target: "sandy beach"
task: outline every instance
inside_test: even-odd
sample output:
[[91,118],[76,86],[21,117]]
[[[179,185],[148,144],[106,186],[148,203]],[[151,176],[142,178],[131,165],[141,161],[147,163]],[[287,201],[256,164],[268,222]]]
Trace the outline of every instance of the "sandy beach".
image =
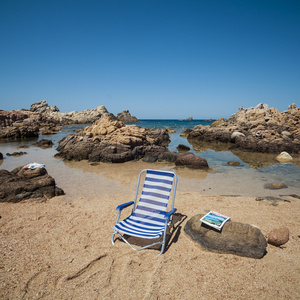
[[[134,199],[136,182],[139,171],[145,168],[160,169],[173,169],[173,167],[160,164],[148,164],[140,162],[125,163],[121,165],[103,164],[92,166],[86,162],[68,163],[59,162],[61,170],[49,168],[48,172],[55,178],[58,186],[64,189],[66,195],[50,199],[45,202],[28,201],[16,204],[0,203],[1,226],[0,299],[212,299],[299,299],[300,291],[299,283],[300,269],[300,239],[299,224],[300,200],[289,196],[284,197],[291,202],[281,202],[277,207],[264,202],[255,201],[255,193],[251,196],[225,195],[229,190],[221,191],[222,187],[216,188],[214,183],[207,180],[203,181],[209,174],[186,169],[176,169],[179,179],[175,205],[177,212],[168,236],[169,240],[165,253],[159,257],[157,249],[134,251],[118,239],[113,247],[111,243],[112,228],[117,218],[116,206]],[[232,221],[247,223],[259,227],[264,235],[268,234],[272,229],[285,226],[290,230],[290,239],[285,245],[278,247],[268,245],[266,255],[261,259],[255,259],[226,254],[219,254],[201,250],[184,233],[183,228],[188,219],[199,213],[204,213],[209,210],[215,210],[231,217]],[[122,213],[124,217],[131,212],[129,208]],[[205,181],[206,187],[200,185]]]

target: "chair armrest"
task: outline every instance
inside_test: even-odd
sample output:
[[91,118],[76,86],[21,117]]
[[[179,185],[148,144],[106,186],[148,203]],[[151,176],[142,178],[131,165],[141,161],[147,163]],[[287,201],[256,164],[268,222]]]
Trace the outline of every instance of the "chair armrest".
[[135,201],[130,201],[130,202],[119,205],[116,209],[117,210],[121,211],[123,209],[133,204],[134,202]]
[[172,209],[172,210],[165,214],[164,218],[166,219],[164,220],[168,220],[171,215],[175,213],[177,209],[175,208]]

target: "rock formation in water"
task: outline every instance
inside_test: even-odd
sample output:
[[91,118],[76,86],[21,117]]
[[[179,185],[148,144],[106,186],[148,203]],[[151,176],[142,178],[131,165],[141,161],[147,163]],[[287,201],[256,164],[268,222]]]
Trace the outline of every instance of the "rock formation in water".
[[148,155],[157,155],[168,151],[166,146],[169,142],[169,137],[165,129],[161,129],[151,130],[133,125],[125,125],[124,122],[112,119],[108,116],[103,116],[91,126],[87,126],[80,132],[76,134],[72,134],[60,141],[57,149],[58,153],[57,156],[61,157],[68,160],[79,160],[86,159],[90,161],[107,162],[123,162],[142,158]]
[[[146,162],[165,161],[172,162],[181,166],[185,166],[190,168],[207,169],[208,165],[206,160],[194,155],[190,153],[183,155],[171,152],[166,147],[170,142],[168,133],[166,129],[154,129],[142,128],[135,125],[125,125],[124,122],[112,119],[108,116],[103,116],[91,126],[87,126],[79,133],[69,135],[60,141],[57,149],[58,153],[56,156],[69,160],[88,160],[91,162],[101,162],[120,163],[128,161],[142,159]],[[186,155],[189,159],[183,159]],[[189,156],[193,156],[191,159]]]
[[255,107],[245,109],[242,107],[228,119],[221,118],[217,120],[209,126],[197,125],[191,130],[186,130],[186,135],[190,143],[193,144],[193,141],[198,141],[232,143],[230,149],[236,149],[246,151],[273,153],[280,153],[284,151],[291,153],[300,153],[300,109],[294,104],[289,106],[288,110],[281,113],[275,108],[269,108],[269,106],[261,103]]
[[140,122],[135,116],[131,116],[131,115],[128,110],[124,110],[123,112],[117,114],[117,120],[122,121],[125,123],[133,123]]
[[[34,137],[38,137],[41,130],[43,134],[51,134],[60,129],[58,125],[77,124],[91,124],[93,123],[104,115],[116,120],[119,118],[108,112],[104,105],[90,110],[88,109],[79,112],[75,111],[64,113],[60,112],[56,106],[49,106],[45,100],[36,103],[32,104],[29,110],[24,109],[20,110],[6,111],[0,110],[0,140],[7,139],[18,139]],[[118,114],[118,115],[123,122],[138,122],[137,118],[130,115],[128,110]]]

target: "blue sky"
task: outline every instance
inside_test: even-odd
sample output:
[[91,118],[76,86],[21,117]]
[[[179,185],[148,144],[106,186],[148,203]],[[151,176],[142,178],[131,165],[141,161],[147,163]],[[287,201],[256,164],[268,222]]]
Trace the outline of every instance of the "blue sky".
[[115,115],[126,109],[139,119],[152,118],[186,118],[191,116],[195,119],[230,117],[240,106],[251,107],[263,102],[282,111],[287,110],[289,104],[295,103],[300,107],[300,0],[209,0],[205,1],[197,0],[109,0],[105,1],[71,0],[37,0],[0,0],[0,108],[6,110],[29,108],[32,103],[45,99],[49,105],[55,105],[63,112],[88,109],[103,105]]

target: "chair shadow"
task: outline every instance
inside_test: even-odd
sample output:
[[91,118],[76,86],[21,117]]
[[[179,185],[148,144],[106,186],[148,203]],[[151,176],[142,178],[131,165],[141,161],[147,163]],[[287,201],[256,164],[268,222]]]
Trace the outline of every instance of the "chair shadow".
[[[171,225],[167,228],[166,236],[164,253],[167,251],[172,244],[177,242],[181,233],[182,226],[181,225],[187,217],[188,216],[178,213],[174,213],[173,216]],[[135,237],[127,235],[124,235],[124,238],[131,244],[138,247],[143,247],[150,244],[163,240],[163,235],[159,238],[153,239],[147,239]],[[145,249],[154,250],[160,250],[161,248],[161,244],[157,244]],[[119,236],[115,239],[121,241],[125,243]],[[172,238],[173,234],[175,236]]]

